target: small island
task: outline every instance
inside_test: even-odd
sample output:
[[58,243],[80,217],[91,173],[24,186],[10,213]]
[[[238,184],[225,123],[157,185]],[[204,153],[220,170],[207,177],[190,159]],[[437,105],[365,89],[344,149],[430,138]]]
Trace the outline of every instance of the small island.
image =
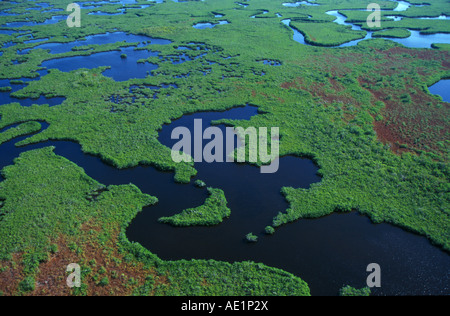
[[159,222],[168,224],[179,227],[198,226],[210,226],[217,225],[223,222],[224,219],[230,217],[231,211],[227,206],[227,201],[224,192],[220,189],[208,188],[209,197],[206,200],[204,204],[198,207],[184,210],[180,213],[170,217],[163,217],[159,219]]

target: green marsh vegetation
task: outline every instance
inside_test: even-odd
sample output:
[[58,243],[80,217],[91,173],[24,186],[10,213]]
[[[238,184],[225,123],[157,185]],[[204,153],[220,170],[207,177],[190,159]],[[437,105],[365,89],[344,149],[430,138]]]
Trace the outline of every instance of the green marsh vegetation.
[[[174,172],[176,181],[187,183],[197,174],[193,164],[174,164],[169,149],[156,140],[161,127],[186,114],[202,111],[223,110],[247,104],[257,104],[260,114],[247,121],[222,121],[231,126],[280,127],[280,154],[312,158],[319,167],[322,180],[308,189],[279,188],[291,206],[284,212],[275,215],[269,233],[278,227],[303,218],[317,218],[338,211],[357,211],[368,216],[375,223],[387,222],[424,236],[446,251],[450,251],[448,132],[449,105],[428,92],[427,86],[450,76],[448,45],[435,45],[435,49],[409,49],[382,39],[364,41],[354,47],[342,49],[320,47],[334,41],[343,42],[364,34],[339,27],[325,11],[336,9],[365,9],[369,1],[317,1],[321,6],[283,7],[283,1],[251,0],[246,8],[227,0],[209,0],[201,2],[155,4],[145,9],[130,9],[125,15],[105,16],[88,15],[92,10],[83,10],[81,28],[68,29],[63,22],[14,28],[34,35],[35,39],[48,38],[52,42],[66,43],[91,35],[119,31],[172,40],[170,45],[149,45],[137,48],[158,51],[160,55],[146,60],[159,65],[147,78],[118,82],[102,75],[105,68],[81,69],[66,73],[55,69],[13,94],[18,97],[60,96],[67,98],[61,105],[21,107],[19,102],[0,106],[0,130],[17,123],[21,126],[0,133],[3,141],[39,130],[36,122],[48,122],[48,128],[17,145],[25,145],[48,140],[69,140],[80,143],[84,152],[100,156],[104,161],[120,169],[143,164]],[[59,240],[58,253],[69,252],[84,268],[84,287],[77,294],[91,294],[106,276],[110,286],[127,289],[126,294],[179,295],[244,294],[309,295],[308,286],[298,278],[285,272],[252,263],[230,264],[212,261],[186,261],[164,262],[138,245],[127,242],[124,229],[142,207],[156,202],[156,198],[142,194],[134,185],[105,187],[86,176],[80,168],[46,149],[25,153],[3,172],[5,179],[0,185],[1,215],[0,228],[2,269],[16,271],[22,276],[14,288],[3,286],[10,293],[33,291],[31,284],[42,276]],[[93,54],[133,45],[125,43],[99,45],[55,55],[39,48],[21,56],[16,52],[42,43],[24,43],[26,39],[15,34],[0,36],[1,44],[12,41],[18,45],[0,48],[0,79],[36,78],[43,62],[50,59]],[[442,2],[398,12],[383,11],[383,15],[403,15],[402,21],[383,21],[379,31],[397,35],[407,29],[419,29],[424,33],[449,32],[446,21],[411,19],[420,16],[450,15]],[[33,3],[21,1],[19,5],[1,4],[2,8],[25,14],[32,20],[41,22],[58,13],[25,12]],[[108,277],[89,265],[90,246],[106,251]],[[292,31],[280,22],[287,18],[318,46],[300,45],[292,40]],[[204,30],[192,28],[195,23],[224,20],[231,23]],[[367,12],[344,10],[349,21],[364,22]],[[136,276],[122,285],[113,276],[118,272]],[[149,86],[160,87],[174,83],[179,88],[160,89],[156,100]],[[19,16],[1,16],[3,22],[17,22],[24,19]],[[56,8],[65,8],[70,1],[52,1]],[[260,60],[278,60],[281,66],[264,65]],[[382,8],[395,9],[395,2],[382,1]],[[184,53],[191,59],[175,66],[171,61],[182,59]],[[109,5],[104,9],[112,12],[121,5]],[[110,100],[113,95],[124,100],[116,104]],[[177,50],[181,46],[189,46],[191,50]],[[338,35],[330,40],[329,30]],[[133,94],[130,86],[140,86]],[[215,18],[214,13],[221,13],[225,17]]]
[[[4,169],[1,174],[5,179],[0,186],[1,214],[0,220],[1,246],[0,260],[1,271],[5,273],[0,282],[7,295],[58,293],[78,295],[119,295],[124,294],[147,295],[213,295],[219,293],[226,295],[310,295],[307,284],[293,275],[280,270],[249,262],[231,264],[212,261],[194,261],[164,262],[138,244],[129,242],[125,236],[125,229],[143,206],[158,203],[156,198],[143,194],[133,184],[106,187],[87,176],[82,169],[66,159],[55,155],[51,146],[42,149],[25,152],[15,160],[15,164]],[[67,291],[65,284],[64,267],[74,261],[82,267],[82,288]],[[48,271],[53,271],[61,282],[48,287],[44,284]],[[11,279],[7,276],[14,275],[18,276]]]
[[196,179],[195,184],[198,188],[202,188],[206,187],[206,183],[201,180],[197,180]]
[[340,291],[340,296],[370,296],[371,292],[370,288],[367,287],[362,289],[356,289],[350,286],[344,286]]
[[247,242],[254,243],[258,241],[258,236],[257,236],[252,233],[248,233],[245,237],[247,241]]
[[208,196],[204,204],[198,207],[185,210],[178,214],[170,217],[163,217],[159,219],[160,222],[180,227],[193,226],[208,226],[221,224],[223,220],[231,215],[231,211],[227,206],[227,201],[224,193],[221,189],[208,188]]

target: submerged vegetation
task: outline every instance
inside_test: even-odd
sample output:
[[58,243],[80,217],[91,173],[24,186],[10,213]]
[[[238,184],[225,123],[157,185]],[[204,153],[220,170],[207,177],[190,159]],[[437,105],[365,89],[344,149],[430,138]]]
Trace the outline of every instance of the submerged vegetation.
[[[194,164],[173,162],[170,149],[158,142],[158,133],[162,126],[189,113],[224,110],[248,104],[258,105],[258,114],[247,121],[222,120],[228,125],[246,127],[280,127],[280,156],[310,157],[319,167],[322,181],[306,189],[287,187],[279,189],[290,205],[285,212],[274,214],[273,222],[265,230],[268,235],[276,233],[276,228],[303,218],[316,218],[336,212],[357,211],[368,216],[374,223],[387,222],[424,236],[440,248],[450,252],[449,137],[448,128],[449,104],[429,93],[428,87],[441,79],[450,77],[450,53],[448,44],[434,43],[432,49],[411,49],[385,39],[364,40],[352,47],[335,49],[329,47],[365,37],[368,31],[374,31],[373,37],[407,37],[411,29],[427,33],[450,33],[448,21],[418,18],[450,15],[448,3],[440,0],[423,7],[412,6],[407,11],[392,11],[396,6],[395,1],[380,1],[383,16],[382,27],[372,29],[365,26],[367,1],[317,0],[318,5],[282,6],[285,1],[251,0],[244,7],[231,0],[217,0],[152,3],[138,0],[133,4],[104,4],[82,10],[82,27],[67,28],[63,19],[56,23],[51,17],[66,13],[68,0],[52,0],[50,8],[40,7],[44,1],[18,1],[14,3],[1,2],[0,10],[12,15],[1,15],[0,40],[0,93],[18,101],[0,105],[0,145],[19,136],[31,135],[17,144],[25,152],[1,172],[5,180],[0,184],[0,290],[3,294],[132,295],[310,295],[308,285],[297,276],[253,262],[233,263],[199,260],[166,262],[125,237],[125,229],[143,207],[157,203],[157,198],[144,194],[134,185],[106,186],[88,177],[81,168],[53,153],[52,147],[27,152],[27,145],[52,140],[69,140],[80,144],[83,152],[99,156],[106,163],[118,168],[148,165],[174,173],[175,181],[188,184],[197,173]],[[176,226],[217,225],[230,215],[224,191],[211,188],[203,205],[160,220]],[[70,64],[78,56],[108,57],[113,52],[125,66],[136,66],[135,57],[144,54],[138,66],[155,65],[144,77],[120,81],[113,80],[110,67],[79,63],[74,70],[52,69],[51,62],[66,60]],[[46,44],[67,44],[98,34],[112,34],[117,32],[146,36],[149,40],[138,43],[122,42],[75,46],[66,52],[54,53]],[[73,290],[65,287],[65,273],[60,267],[76,261],[82,267],[83,287]],[[43,96],[65,98],[61,104],[53,106],[37,103],[29,107],[21,106],[20,99],[37,99]],[[347,22],[362,26],[361,32],[339,24],[326,12],[338,9],[347,16]],[[293,27],[303,34],[310,45],[301,45],[292,40],[292,31],[281,22],[289,18]],[[216,24],[226,19],[229,24],[197,30],[193,25],[206,22]],[[340,294],[368,294],[346,287]],[[404,17],[397,22],[385,17],[391,15]],[[249,233],[246,240],[255,241],[255,235]],[[89,14],[99,11],[115,15]]]
[[246,236],[246,240],[249,242],[254,243],[258,241],[258,236],[257,236],[252,233],[248,233]]

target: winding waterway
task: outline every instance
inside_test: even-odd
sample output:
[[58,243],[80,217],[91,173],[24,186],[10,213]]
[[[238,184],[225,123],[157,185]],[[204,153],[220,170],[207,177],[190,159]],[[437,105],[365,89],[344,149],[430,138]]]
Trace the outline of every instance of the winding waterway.
[[436,83],[430,87],[429,88],[430,93],[433,94],[441,96],[443,101],[448,102],[450,103],[450,79],[443,79]]
[[[195,165],[198,172],[197,178],[206,182],[208,186],[224,189],[232,212],[231,217],[218,226],[208,227],[177,228],[157,222],[160,217],[174,215],[184,209],[201,205],[207,197],[206,189],[199,189],[192,184],[178,184],[173,181],[173,173],[160,172],[151,167],[138,167],[131,169],[119,170],[105,164],[98,158],[81,153],[80,145],[69,142],[50,142],[19,148],[13,146],[21,137],[1,146],[0,167],[8,165],[23,151],[53,145],[57,154],[65,157],[83,168],[89,176],[106,185],[135,183],[143,192],[159,197],[159,204],[144,209],[129,226],[127,233],[129,239],[140,243],[161,258],[167,260],[192,259],[212,259],[233,262],[249,260],[280,268],[302,277],[310,286],[313,295],[336,295],[342,286],[348,284],[363,288],[367,276],[366,268],[369,263],[375,262],[381,265],[383,273],[383,287],[373,292],[378,295],[407,295],[450,294],[450,256],[432,245],[424,238],[387,224],[374,225],[367,218],[356,213],[336,214],[313,220],[301,220],[278,229],[274,236],[265,236],[263,230],[277,213],[285,210],[288,206],[280,192],[281,187],[287,186],[308,188],[311,183],[320,182],[316,167],[310,160],[293,157],[281,158],[279,173],[263,176],[255,166],[230,163],[214,164],[201,163]],[[191,127],[194,119],[203,119],[205,129],[211,120],[224,118],[247,119],[256,114],[256,108],[248,106],[225,112],[199,113],[185,116],[169,125],[164,127],[160,134],[160,141],[168,145],[172,141],[169,136],[173,128],[180,126]],[[260,238],[257,244],[248,244],[243,237],[250,232],[257,234]]]

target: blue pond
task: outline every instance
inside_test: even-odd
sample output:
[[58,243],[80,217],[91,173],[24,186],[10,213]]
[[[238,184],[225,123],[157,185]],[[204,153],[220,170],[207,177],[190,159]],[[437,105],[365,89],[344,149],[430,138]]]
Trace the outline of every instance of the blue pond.
[[[88,35],[85,39],[81,39],[73,42],[65,43],[47,43],[39,45],[34,47],[34,49],[44,49],[49,50],[51,54],[57,54],[70,52],[74,47],[84,46],[91,45],[101,45],[114,43],[119,42],[134,43],[138,43],[138,47],[148,44],[168,45],[172,42],[164,39],[150,38],[146,36],[139,35],[129,34],[122,32],[115,32],[113,33],[108,33],[89,36]],[[27,53],[31,50],[29,49],[22,51],[22,54]]]

